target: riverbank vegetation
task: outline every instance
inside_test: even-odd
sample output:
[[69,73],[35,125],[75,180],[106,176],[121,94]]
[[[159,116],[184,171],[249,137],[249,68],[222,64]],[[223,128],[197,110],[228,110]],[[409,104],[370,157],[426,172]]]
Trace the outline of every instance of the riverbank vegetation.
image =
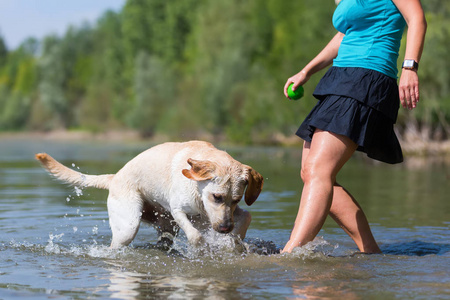
[[[335,7],[332,1],[305,0],[282,3],[277,0],[220,1],[208,0],[128,0],[120,12],[107,11],[96,23],[69,28],[63,36],[48,35],[42,41],[30,37],[17,49],[6,49],[4,41],[0,38],[0,131],[48,131],[66,129],[76,129],[97,132],[112,130],[136,130],[146,137],[162,134],[172,138],[178,138],[211,134],[236,143],[278,143],[291,136],[316,101],[311,94],[321,75],[316,75],[305,86],[306,96],[299,101],[285,100],[282,90],[285,80],[298,71],[325,46],[335,32],[331,24],[331,17]],[[419,71],[421,82],[421,100],[417,109],[412,111],[400,110],[397,129],[402,139],[419,139],[423,141],[448,141],[450,134],[450,63],[447,52],[450,47],[450,1],[428,0],[423,2],[428,22],[428,29],[425,48]],[[399,63],[403,60],[405,42],[404,38]]]

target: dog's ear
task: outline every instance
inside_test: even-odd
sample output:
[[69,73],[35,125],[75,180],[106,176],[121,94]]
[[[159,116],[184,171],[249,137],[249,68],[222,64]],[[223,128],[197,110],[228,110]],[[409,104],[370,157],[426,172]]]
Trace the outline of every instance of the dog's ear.
[[248,185],[245,194],[245,201],[248,206],[252,205],[255,202],[259,195],[262,189],[263,185],[263,177],[256,171],[250,167],[249,166],[245,166],[247,169],[247,175],[246,181],[247,179]]
[[196,160],[189,158],[187,162],[191,167],[191,169],[183,169],[182,172],[184,176],[190,179],[197,181],[202,181],[206,180],[211,179],[214,177],[214,172],[216,168],[216,166],[213,162],[205,160],[204,161]]

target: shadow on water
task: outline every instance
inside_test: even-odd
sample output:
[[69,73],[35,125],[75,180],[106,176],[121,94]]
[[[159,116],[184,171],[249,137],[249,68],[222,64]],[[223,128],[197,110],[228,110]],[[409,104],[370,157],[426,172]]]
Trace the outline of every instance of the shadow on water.
[[397,243],[384,245],[380,248],[384,254],[393,255],[419,256],[434,255],[443,255],[450,252],[450,244],[446,244],[432,243],[415,240],[416,241]]

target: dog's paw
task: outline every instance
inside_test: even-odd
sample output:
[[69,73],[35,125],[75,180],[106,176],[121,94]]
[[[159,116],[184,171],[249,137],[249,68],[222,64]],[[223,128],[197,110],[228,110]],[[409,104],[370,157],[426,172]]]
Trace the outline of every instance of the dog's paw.
[[207,243],[204,237],[200,235],[201,236],[196,237],[192,244],[193,245],[197,247],[207,246]]
[[248,250],[245,244],[242,239],[238,236],[231,236],[233,237],[234,247],[234,252],[237,254],[247,254],[248,252]]
[[187,237],[190,244],[197,247],[200,246],[204,245],[206,242],[204,238],[201,233],[197,231],[198,232],[192,232],[189,234],[187,234]]

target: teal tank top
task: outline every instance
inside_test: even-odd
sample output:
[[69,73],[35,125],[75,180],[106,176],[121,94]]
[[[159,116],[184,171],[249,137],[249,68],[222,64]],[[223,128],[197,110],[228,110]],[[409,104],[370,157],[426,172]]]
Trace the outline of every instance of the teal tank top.
[[342,0],[337,7],[333,16],[333,25],[340,32],[345,34],[340,46],[337,57],[333,60],[333,65],[339,67],[360,67],[374,70],[382,73],[390,77],[397,78],[398,71],[397,66],[397,62],[401,40],[406,23],[403,17],[395,5],[391,0]]

